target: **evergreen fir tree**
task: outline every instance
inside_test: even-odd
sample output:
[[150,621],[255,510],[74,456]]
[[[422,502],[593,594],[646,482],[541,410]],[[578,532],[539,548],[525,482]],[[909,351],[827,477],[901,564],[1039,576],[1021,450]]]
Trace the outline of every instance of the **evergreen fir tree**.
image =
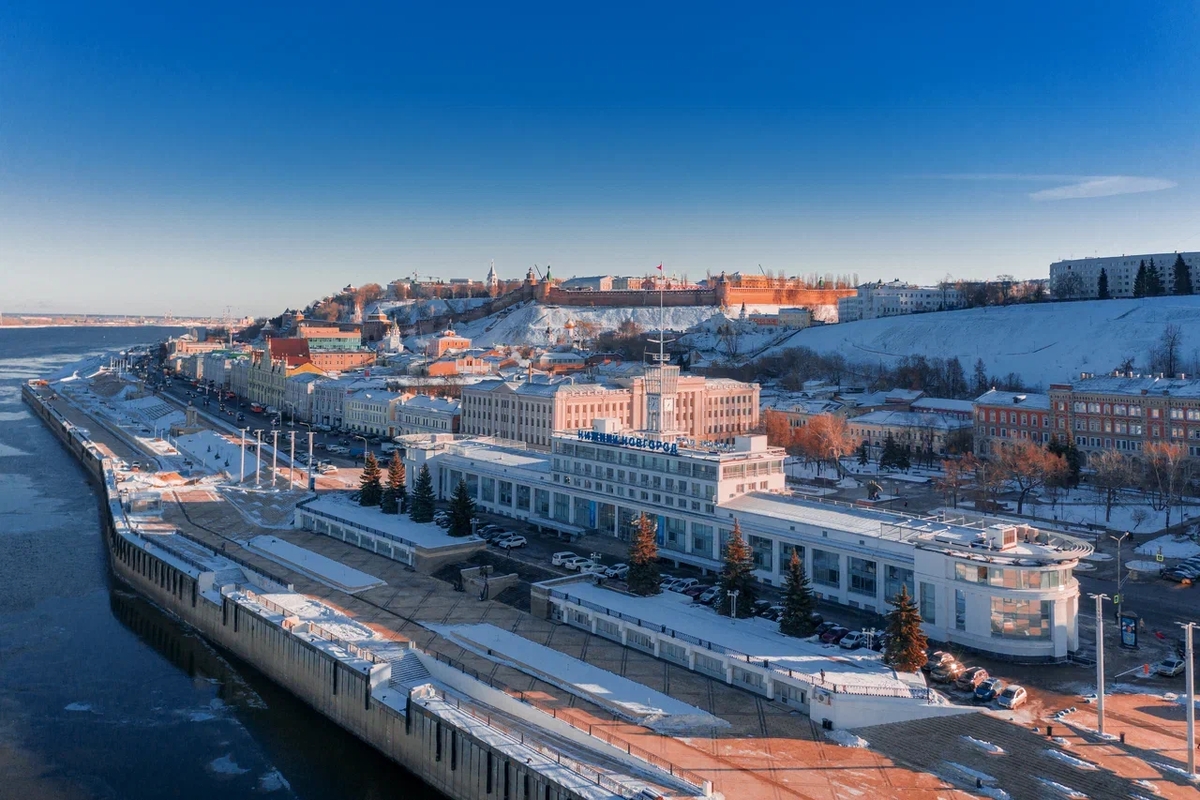
[[813,616],[816,605],[816,600],[806,575],[797,550],[793,549],[791,558],[789,562],[785,579],[783,610],[779,625],[781,632],[788,635],[800,637],[811,636],[817,626]]
[[384,482],[381,500],[381,511],[388,514],[397,514],[402,510],[401,499],[406,493],[405,482],[406,478],[404,466],[398,451],[393,451],[392,457],[389,462],[386,479]]
[[889,603],[893,608],[887,615],[888,623],[887,627],[888,639],[884,656],[885,663],[898,671],[913,672],[919,669],[927,660],[926,650],[928,645],[927,639],[921,629],[921,618],[915,603],[908,593],[906,585],[902,585],[901,590]]
[[637,521],[630,544],[628,559],[629,570],[627,577],[628,588],[631,593],[644,596],[652,595],[660,593],[661,578],[657,559],[656,522],[649,515],[642,513]]
[[946,358],[946,383],[947,393],[954,398],[960,398],[968,392],[968,387],[964,368],[961,361],[958,357]]
[[1154,297],[1163,295],[1165,291],[1161,275],[1157,266],[1152,257],[1147,265],[1146,292],[1147,296]]
[[900,455],[900,451],[894,438],[890,431],[885,436],[884,442],[878,462],[881,469],[891,469],[897,467]]
[[1147,273],[1145,261],[1141,260],[1137,271],[1135,277],[1133,288],[1133,298],[1141,298],[1147,296]]
[[1179,295],[1189,295],[1193,294],[1193,288],[1188,265],[1183,260],[1181,255],[1177,253],[1177,257],[1173,266],[1174,294]]
[[1108,283],[1108,278],[1106,270],[1102,267],[1098,280],[1098,289],[1097,293],[1098,299],[1105,300],[1110,298]]
[[415,482],[410,517],[414,523],[427,523],[432,521],[435,509],[435,496],[430,472],[426,463],[422,465]]
[[472,521],[475,511],[475,505],[465,480],[461,478],[454,490],[449,508],[450,522],[448,534],[455,537],[469,536],[472,532]]
[[906,471],[910,469],[911,465],[911,445],[905,444],[902,448],[898,448],[898,452],[896,462],[896,467],[902,471]]
[[741,534],[739,523],[735,520],[733,529],[726,544],[724,555],[724,566],[718,585],[721,590],[717,605],[718,614],[731,615],[730,591],[737,591],[736,614],[738,618],[751,617],[756,597],[756,582],[752,574],[753,568],[752,552]]
[[380,504],[382,495],[381,472],[373,453],[367,452],[363,470],[360,480],[360,494],[359,501],[361,506],[376,506]]
[[980,396],[987,392],[989,388],[989,382],[986,367],[982,358],[978,358],[975,364],[973,374],[973,392],[976,397]]
[[866,466],[869,461],[868,445],[866,441],[863,441],[858,448],[858,464],[861,466]]

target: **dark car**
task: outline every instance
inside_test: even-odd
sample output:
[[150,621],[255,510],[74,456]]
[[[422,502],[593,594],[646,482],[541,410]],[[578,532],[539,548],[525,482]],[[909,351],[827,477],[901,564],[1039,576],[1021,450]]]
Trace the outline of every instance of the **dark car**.
[[973,697],[974,701],[980,703],[990,703],[1004,690],[1005,686],[1004,682],[998,678],[987,678],[977,685],[974,690]]
[[839,626],[836,622],[830,621],[822,621],[817,626],[814,632],[817,636],[822,636],[831,629]]
[[821,636],[820,641],[827,644],[836,644],[840,642],[843,637],[850,633],[850,629],[840,626],[835,626],[828,630]]
[[954,682],[957,689],[973,692],[975,688],[990,677],[986,670],[980,667],[972,667],[967,669],[958,676]]
[[697,598],[712,587],[708,585],[699,584],[688,589],[684,593],[685,595],[693,598]]
[[1161,574],[1163,578],[1177,582],[1190,581],[1195,582],[1200,575],[1200,569],[1184,565],[1178,565],[1162,572]]

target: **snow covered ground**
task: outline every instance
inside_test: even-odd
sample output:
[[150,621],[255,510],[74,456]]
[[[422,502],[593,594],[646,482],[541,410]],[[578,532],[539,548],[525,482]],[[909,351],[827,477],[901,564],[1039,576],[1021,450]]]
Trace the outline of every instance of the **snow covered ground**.
[[374,576],[345,565],[319,554],[272,536],[260,535],[250,540],[249,548],[279,563],[296,569],[337,588],[352,593],[376,586],[384,585],[384,581]]
[[498,656],[518,669],[601,705],[637,723],[662,732],[673,731],[677,732],[697,728],[727,727],[729,723],[700,709],[608,671],[536,643],[490,624],[467,625],[431,625],[427,627],[477,653]]
[[407,514],[385,514],[377,507],[363,507],[350,497],[350,493],[327,492],[321,494],[318,499],[308,504],[307,508],[323,512],[374,530],[380,530],[426,548],[453,546],[480,541],[474,537],[451,537],[443,529],[432,523],[414,523]]
[[[473,345],[487,347],[501,344],[518,345],[546,345],[555,343],[566,334],[565,324],[569,321],[595,324],[600,331],[615,331],[622,323],[631,320],[646,330],[656,329],[659,324],[659,309],[655,307],[588,308],[528,303],[475,321],[456,326],[456,332],[471,338]],[[717,310],[711,306],[684,306],[664,309],[665,325],[669,330],[682,332],[711,317]]]
[[1137,554],[1154,556],[1160,553],[1166,558],[1187,558],[1200,554],[1200,546],[1192,536],[1177,536],[1173,534],[1168,534],[1139,545],[1135,550]]
[[920,354],[929,357],[959,357],[968,373],[981,357],[991,375],[1019,374],[1027,385],[1048,387],[1051,382],[1069,380],[1083,371],[1102,373],[1115,369],[1127,356],[1144,369],[1147,354],[1154,349],[1167,323],[1181,327],[1185,354],[1200,347],[1200,295],[1181,297],[1035,304],[910,315],[814,327],[799,332],[769,352],[801,346],[825,353],[840,352],[849,359],[893,365],[903,356]]

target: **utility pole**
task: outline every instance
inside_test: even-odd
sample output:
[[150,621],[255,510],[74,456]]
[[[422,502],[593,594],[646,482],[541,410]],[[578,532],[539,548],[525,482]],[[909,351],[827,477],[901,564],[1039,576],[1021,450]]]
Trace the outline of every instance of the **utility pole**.
[[1196,748],[1195,737],[1195,704],[1193,654],[1193,629],[1196,623],[1192,622],[1178,623],[1185,631],[1186,655],[1185,653],[1186,662],[1185,666],[1187,703],[1186,711],[1187,727],[1187,747],[1188,751],[1187,770],[1189,775],[1194,777],[1196,772],[1195,757]]
[[1109,596],[1102,593],[1088,594],[1096,601],[1096,652],[1097,686],[1098,732],[1103,736],[1104,732],[1104,662],[1102,601]]
[[249,429],[249,427],[240,429],[241,433],[240,447],[241,451],[240,477],[239,482],[240,483],[244,482],[245,474],[245,452],[246,434]]
[[289,488],[294,482],[294,466],[295,444],[295,431],[293,430],[289,433],[290,439],[289,468]]
[[279,431],[277,428],[271,431],[273,439],[272,442],[272,486],[274,489],[277,485],[277,460],[278,450],[277,443]]

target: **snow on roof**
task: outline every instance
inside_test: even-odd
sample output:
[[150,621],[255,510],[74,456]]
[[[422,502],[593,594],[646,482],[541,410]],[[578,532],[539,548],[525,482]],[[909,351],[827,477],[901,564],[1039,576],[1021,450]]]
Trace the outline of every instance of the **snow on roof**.
[[972,426],[973,422],[951,415],[926,412],[898,411],[879,410],[849,419],[851,425],[857,424],[876,425],[896,427],[933,428],[941,430],[952,430]]
[[934,411],[943,410],[967,413],[973,412],[973,403],[969,400],[961,400],[946,398],[922,397],[912,403],[910,408],[917,409],[926,409]]
[[779,493],[753,492],[722,502],[719,507],[722,512],[753,514],[774,519],[860,535],[880,536],[884,525],[893,525],[908,519],[902,515],[881,510],[861,508],[845,504],[837,504],[798,498],[791,495]]
[[469,459],[476,459],[492,466],[520,468],[543,473],[551,473],[551,460],[548,454],[500,445],[487,440],[473,439],[448,443],[446,450],[447,454]]
[[986,405],[1007,406],[1018,405],[1038,410],[1050,410],[1050,395],[1036,393],[999,391],[995,389],[991,389],[973,402],[978,405]]
[[426,395],[417,395],[402,403],[404,408],[434,411],[449,413],[458,413],[462,402],[457,399],[437,398]]
[[1114,394],[1131,396],[1154,395],[1168,395],[1177,397],[1196,398],[1200,397],[1200,379],[1155,377],[1156,376],[1132,376],[1110,375],[1083,378],[1070,382],[1073,392],[1080,393]]
[[740,652],[755,659],[768,659],[772,665],[810,675],[825,671],[827,680],[832,684],[897,688],[925,687],[921,673],[899,673],[883,664],[881,654],[865,649],[849,651],[785,635],[779,632],[777,624],[761,618],[734,620],[719,616],[710,608],[696,604],[688,596],[669,592],[649,597],[633,597],[587,583],[572,583],[559,589],[570,598],[577,598],[627,615],[643,622],[644,626],[675,631]]
[[424,548],[434,548],[460,545],[480,541],[474,537],[452,537],[434,523],[415,523],[406,515],[383,514],[378,507],[363,507],[352,499],[350,492],[327,492],[321,494],[314,500],[304,503],[303,508],[326,514],[371,530],[381,531],[392,536],[397,537]]

